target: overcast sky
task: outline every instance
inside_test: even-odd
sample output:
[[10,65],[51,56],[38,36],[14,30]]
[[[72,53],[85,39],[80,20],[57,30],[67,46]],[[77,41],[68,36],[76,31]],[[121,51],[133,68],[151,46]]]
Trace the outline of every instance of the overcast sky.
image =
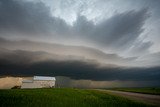
[[123,80],[127,81],[159,81],[160,75],[160,29],[160,1],[158,0],[84,0],[0,0],[0,75],[28,76],[35,75],[44,75],[67,76],[74,79],[81,79],[101,81],[109,80],[110,81],[118,80],[119,81]]

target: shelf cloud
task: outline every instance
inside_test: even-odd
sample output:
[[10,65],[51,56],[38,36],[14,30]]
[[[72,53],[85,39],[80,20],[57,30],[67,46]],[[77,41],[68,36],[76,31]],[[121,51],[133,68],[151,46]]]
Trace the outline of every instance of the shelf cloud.
[[130,0],[113,1],[95,0],[86,0],[76,1],[72,0],[68,1],[61,0],[57,1],[43,0],[0,0],[0,75],[24,76],[41,75],[46,75],[65,76],[74,79],[80,79],[98,81],[160,81],[160,50],[159,46],[160,41],[159,30],[160,26],[159,1],[141,0],[135,0],[134,2]]

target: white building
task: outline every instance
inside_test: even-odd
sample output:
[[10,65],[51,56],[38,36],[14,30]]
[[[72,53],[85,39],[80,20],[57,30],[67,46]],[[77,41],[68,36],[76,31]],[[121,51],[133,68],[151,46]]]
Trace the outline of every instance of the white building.
[[55,81],[56,81],[55,77],[40,76],[34,76],[32,80],[23,80],[22,83],[21,87],[22,89],[25,88],[50,88],[55,87]]

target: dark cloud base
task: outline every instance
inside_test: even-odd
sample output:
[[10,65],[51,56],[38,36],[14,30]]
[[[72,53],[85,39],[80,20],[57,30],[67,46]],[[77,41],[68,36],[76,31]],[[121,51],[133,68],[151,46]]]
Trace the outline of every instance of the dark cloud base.
[[28,76],[39,75],[58,76],[65,76],[69,77],[73,79],[81,79],[94,80],[103,81],[108,80],[106,81],[114,80],[141,81],[149,81],[153,80],[160,81],[160,67],[146,68],[132,68],[112,67],[105,67],[101,68],[94,64],[90,64],[82,61],[59,61],[61,62],[55,61],[47,61],[43,62],[35,63],[31,65],[23,65],[10,63],[0,60],[0,75],[3,76],[7,75],[14,76]]

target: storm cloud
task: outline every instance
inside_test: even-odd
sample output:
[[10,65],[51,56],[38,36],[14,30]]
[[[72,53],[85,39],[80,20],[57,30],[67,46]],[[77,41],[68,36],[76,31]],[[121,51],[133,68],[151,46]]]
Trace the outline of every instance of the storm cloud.
[[[130,0],[114,1],[95,0],[67,1],[62,0],[58,1],[42,0],[0,0],[0,75],[3,76],[9,75],[14,76],[24,76],[43,75],[64,76],[69,77],[72,79],[78,79],[77,81],[83,83],[83,80],[88,81],[145,81],[153,81],[157,84],[160,80],[160,50],[159,46],[160,40],[159,36],[160,20],[159,7],[160,1],[149,1],[135,0],[134,2]],[[74,85],[76,85],[76,81],[72,81]]]
[[[38,38],[42,41],[45,38],[52,39],[50,40],[56,41],[56,40],[63,44],[63,41],[65,41],[64,43],[68,44],[73,41],[74,41],[72,45],[76,45],[76,41],[79,45],[84,45],[85,47],[88,43],[89,44],[88,46],[106,50],[113,52],[115,52],[128,49],[134,45],[135,41],[138,41],[138,38],[143,31],[144,31],[143,26],[145,22],[148,18],[149,17],[149,13],[147,8],[143,8],[137,11],[136,10],[132,10],[121,13],[118,13],[107,19],[100,22],[96,24],[92,21],[88,20],[85,16],[81,15],[81,14],[77,16],[77,20],[71,25],[67,24],[64,20],[57,17],[51,15],[51,13],[50,8],[43,3],[41,2],[33,2],[35,3],[30,2],[13,0],[9,1],[3,0],[1,2],[0,9],[1,7],[0,15],[1,13],[0,20],[0,32],[2,37],[8,37],[8,36],[24,38],[33,39]],[[146,44],[150,45],[145,47],[145,50],[148,50],[152,44],[148,42],[139,41],[142,46]],[[82,43],[78,41],[83,41]],[[138,50],[133,50],[136,51]]]
[[1,75],[23,76],[44,75],[57,76],[61,75],[62,76],[66,76],[75,79],[80,79],[99,80],[123,80],[128,81],[126,80],[143,81],[149,81],[154,80],[159,81],[160,75],[159,71],[160,69],[159,67],[149,68],[129,68],[111,67],[113,66],[105,67],[99,67],[95,64],[77,61],[64,61],[60,62],[54,61],[48,61],[44,62],[34,63],[31,65],[21,65],[13,63],[5,63],[5,61],[4,61],[2,62],[1,63],[1,72],[2,70]]
[[[138,67],[144,67],[149,66],[147,67],[154,66],[159,66],[159,60],[156,58],[160,56],[157,56],[151,57],[158,53],[144,55],[140,57],[127,57],[119,56],[118,54],[110,53],[106,53],[98,49],[92,48],[91,47],[77,46],[64,45],[52,43],[38,42],[26,40],[17,40],[17,41],[0,38],[1,56],[3,59],[3,56],[8,55],[9,52],[11,56],[12,55],[18,55],[12,58],[14,58],[19,57],[25,55],[26,58],[34,59],[49,60],[47,59],[62,60],[90,60],[95,61],[102,64],[102,65],[107,64],[111,64],[119,66]],[[135,48],[138,48],[142,45],[138,45],[140,46]],[[20,52],[23,52],[23,54],[20,54]],[[140,51],[141,53],[141,50],[137,50]],[[150,56],[150,57],[151,58],[147,57]]]
[[134,67],[125,67],[114,65],[105,65],[101,66],[101,64],[93,60],[77,60],[69,58],[70,59],[60,60],[56,59],[57,57],[61,58],[61,56],[59,56],[53,57],[53,55],[47,58],[48,53],[40,52],[35,52],[21,51],[15,50],[17,51],[11,51],[7,50],[3,52],[1,50],[0,65],[0,75],[24,76],[43,75],[65,76],[75,79],[97,80],[107,80],[111,81],[116,80],[124,80],[137,81],[158,80],[159,82],[160,75],[159,71],[160,67],[140,68],[139,66],[138,68]]

